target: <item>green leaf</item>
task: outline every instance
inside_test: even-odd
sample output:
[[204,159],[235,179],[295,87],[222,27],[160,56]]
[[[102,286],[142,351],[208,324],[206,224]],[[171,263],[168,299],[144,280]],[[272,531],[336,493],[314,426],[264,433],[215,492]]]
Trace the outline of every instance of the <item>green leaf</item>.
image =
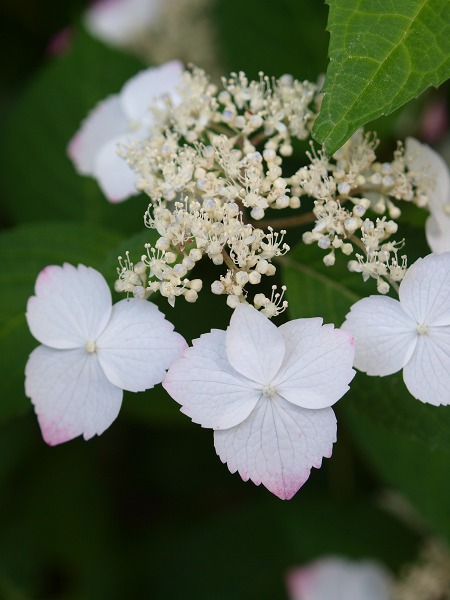
[[[289,315],[293,318],[322,316],[325,322],[333,322],[337,327],[341,325],[352,304],[361,298],[376,292],[374,281],[363,283],[361,276],[355,273],[350,273],[346,267],[346,257],[338,255],[335,267],[324,267],[322,260],[323,255],[318,248],[301,244],[287,257],[280,260],[283,270],[283,279],[287,286],[287,296],[289,303]],[[405,436],[420,441],[427,449],[440,448],[450,453],[450,412],[446,406],[436,407],[424,404],[412,397],[404,385],[401,373],[397,373],[388,377],[370,377],[359,371],[350,385],[350,391],[340,403],[352,401],[354,410],[387,430],[401,433]]]
[[13,230],[3,232],[0,236],[0,253],[2,257],[2,269],[0,275],[0,285],[2,292],[0,299],[0,341],[2,349],[0,364],[0,421],[21,413],[32,406],[25,396],[23,387],[25,363],[31,350],[37,345],[28,330],[25,318],[26,302],[33,293],[35,280],[40,270],[50,264],[61,264],[66,261],[73,264],[84,263],[99,269],[110,249],[118,244],[120,239],[116,234],[86,225],[59,223],[24,225]]
[[318,142],[324,145],[326,154],[331,155],[360,127],[382,115],[387,115],[421,93],[430,86],[438,86],[450,76],[450,3],[446,0],[379,0],[375,2],[360,0],[327,0],[330,7],[328,26],[331,36],[329,53],[330,61],[326,77],[323,104],[313,130],[313,135]]
[[142,222],[142,216],[148,203],[144,196],[134,197],[125,203],[112,205],[106,200],[94,179],[78,175],[66,152],[67,145],[90,110],[101,100],[110,94],[118,92],[126,80],[136,73],[142,66],[137,60],[101,44],[80,31],[76,36],[69,53],[49,63],[27,89],[9,119],[0,143],[1,196],[4,204],[2,211],[14,222],[59,221],[64,219],[115,228],[130,233]]

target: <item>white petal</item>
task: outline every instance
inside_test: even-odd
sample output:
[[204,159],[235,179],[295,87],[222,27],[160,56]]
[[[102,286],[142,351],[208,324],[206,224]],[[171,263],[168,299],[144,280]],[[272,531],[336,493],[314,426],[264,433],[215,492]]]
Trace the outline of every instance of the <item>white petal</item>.
[[429,146],[421,143],[413,138],[407,138],[405,146],[405,154],[410,170],[433,180],[434,186],[429,198],[429,204],[431,212],[442,207],[442,206],[450,201],[450,178],[449,169],[443,157]]
[[413,355],[403,371],[403,375],[406,386],[412,395],[423,402],[437,406],[450,404],[450,326],[445,327],[429,327],[427,334],[420,335]]
[[261,384],[270,384],[281,365],[285,352],[285,345],[283,337],[274,324],[265,316],[250,305],[239,304],[233,314],[226,332],[226,344],[228,360],[233,368],[246,377]]
[[118,46],[126,45],[134,41],[135,36],[157,20],[164,0],[102,0],[91,4],[86,11],[84,20],[86,28],[94,36],[102,40]]
[[408,269],[400,286],[399,296],[401,304],[412,316],[418,325],[424,324],[428,325],[450,325],[450,252],[440,254],[432,254],[418,260]]
[[229,363],[226,352],[226,335],[224,331],[212,329],[211,333],[205,334],[193,342],[193,347],[186,350],[182,358],[173,364],[162,385],[174,399],[182,406],[181,411],[189,416],[193,422],[215,429],[220,429],[232,427],[246,419],[257,403],[262,391],[255,388],[255,384],[234,370]]
[[317,409],[329,407],[342,397],[349,389],[348,385],[355,373],[352,367],[355,355],[353,336],[347,332],[339,329],[334,329],[333,325],[321,326],[323,319],[317,318],[294,320],[280,326],[279,330],[283,335],[286,346],[285,356],[281,367],[273,382],[278,394],[287,400],[304,408]]
[[82,124],[79,130],[71,140],[68,146],[67,151],[77,170],[80,174],[93,175],[97,156],[104,144],[118,136],[126,133],[128,129],[128,125],[127,120],[121,106],[120,100],[118,95],[112,95],[101,102],[92,110]]
[[139,73],[128,81],[124,86],[120,94],[123,110],[130,121],[141,122],[151,122],[151,117],[148,108],[156,98],[168,94],[174,94],[176,86],[181,83],[181,78],[184,68],[181,62],[174,60],[157,67],[149,68]]
[[112,384],[126,390],[136,392],[151,388],[162,381],[170,365],[181,356],[187,345],[182,336],[173,331],[173,325],[168,321],[155,305],[145,300],[133,299],[124,299],[113,306],[111,318],[104,331],[96,343],[98,357],[106,376]]
[[340,558],[328,557],[316,561],[305,566],[291,571],[288,575],[287,582],[290,600],[390,600],[391,596],[390,591],[392,579],[383,567],[372,561],[363,561],[359,562],[346,560]]
[[408,361],[413,353],[418,335],[415,322],[403,309],[399,302],[389,297],[383,296],[371,296],[355,303],[346,317],[346,321],[342,324],[342,329],[350,332],[355,338],[355,358],[354,367],[371,375],[377,375],[382,376],[391,374],[401,370]]
[[442,211],[438,221],[437,212],[436,210],[434,214],[427,218],[425,229],[427,242],[432,252],[437,253],[450,252],[450,217]]
[[81,435],[86,439],[99,435],[111,425],[118,415],[122,400],[122,390],[111,384],[106,378],[94,353],[89,353],[83,349],[63,350],[55,350],[40,345],[31,353],[25,369],[25,388],[27,396],[32,399],[44,439],[50,445],[55,445],[69,440]]
[[113,203],[119,203],[139,193],[135,185],[138,176],[131,168],[128,164],[126,159],[118,154],[119,145],[125,145],[132,141],[129,135],[114,138],[105,143],[97,155],[93,173],[102,191],[109,201]]
[[63,266],[49,266],[39,273],[35,286],[35,295],[28,300],[26,317],[32,335],[40,342],[50,347],[65,349],[82,347],[89,341],[94,341],[103,330],[110,317],[112,305],[110,290],[103,276],[93,268],[80,265],[76,268],[66,262]]
[[284,400],[278,395],[269,400],[265,397],[261,398],[254,410],[244,422],[233,428],[214,432],[215,449],[222,461],[227,463],[231,473],[238,471],[244,481],[251,480],[257,485],[262,484],[281,499],[290,499],[308,479],[311,467],[320,468],[323,457],[331,457],[332,445],[336,439],[336,419],[332,409],[310,410],[298,407]]

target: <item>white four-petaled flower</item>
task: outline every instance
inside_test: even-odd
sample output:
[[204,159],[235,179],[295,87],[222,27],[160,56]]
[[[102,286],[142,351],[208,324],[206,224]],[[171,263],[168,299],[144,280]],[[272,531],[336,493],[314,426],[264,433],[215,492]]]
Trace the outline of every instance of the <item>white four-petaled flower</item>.
[[435,405],[450,405],[450,252],[440,254],[432,254],[422,259],[418,259],[408,270],[400,286],[399,301],[385,296],[371,296],[354,303],[342,327],[355,336],[355,367],[369,375],[386,376],[403,369],[403,377],[407,388],[412,395],[423,402]]
[[162,381],[168,368],[184,351],[186,343],[155,305],[140,299],[122,300],[113,306],[110,291],[104,277],[94,269],[80,265],[76,268],[66,263],[62,266],[48,266],[38,276],[35,287],[35,295],[29,299],[26,316],[31,333],[41,344],[31,354],[26,366],[25,391],[33,402],[44,439],[50,446],[64,442],[82,434],[85,439],[101,434],[115,420],[121,407],[123,390],[143,391]]
[[172,61],[156,68],[150,68],[140,72],[126,83],[119,94],[111,95],[97,105],[89,114],[69,144],[68,153],[79,173],[95,177],[104,194],[112,202],[120,202],[138,193],[135,186],[137,175],[128,165],[126,160],[118,154],[118,147],[145,138],[148,134],[148,128],[152,121],[152,116],[147,107],[156,99],[169,94],[175,101],[176,97],[175,88],[181,81],[183,66],[179,61]]
[[214,330],[200,337],[169,370],[163,385],[172,397],[182,406],[181,411],[203,426],[214,429],[215,448],[222,461],[227,463],[231,473],[238,471],[244,481],[251,479],[257,486],[261,483],[273,493],[283,499],[290,499],[309,477],[311,467],[319,468],[323,457],[330,457],[336,437],[336,419],[331,407],[347,390],[354,373],[352,366],[354,354],[353,336],[330,325],[322,326],[322,319],[318,318],[293,320],[277,328],[268,318],[249,305],[240,304],[235,310],[227,330]]
[[98,0],[88,7],[84,16],[84,23],[91,34],[104,41],[120,47],[130,45],[137,35],[141,34],[149,26],[158,21],[164,0]]
[[358,562],[335,557],[327,557],[315,561],[309,564],[290,571],[287,577],[287,585],[290,600],[390,600],[391,596],[390,590],[392,578],[382,566],[372,561],[364,561]]
[[407,138],[406,143],[406,154],[411,170],[429,175],[433,182],[433,189],[429,196],[428,207],[431,213],[426,222],[425,232],[427,241],[433,253],[440,253],[450,251],[450,176],[449,167],[441,156],[430,147],[417,141],[413,138]]

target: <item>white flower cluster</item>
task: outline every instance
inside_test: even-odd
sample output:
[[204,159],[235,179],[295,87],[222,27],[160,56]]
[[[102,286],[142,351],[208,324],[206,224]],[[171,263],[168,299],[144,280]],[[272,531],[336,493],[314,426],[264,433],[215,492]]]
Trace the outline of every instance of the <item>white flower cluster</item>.
[[[116,288],[140,297],[157,290],[173,304],[177,296],[182,295],[189,301],[194,302],[202,285],[185,277],[197,261],[205,255],[216,265],[226,264],[229,270],[212,284],[213,294],[226,294],[228,306],[234,308],[241,302],[249,301],[247,285],[258,285],[263,275],[272,276],[277,272],[272,260],[290,250],[283,240],[285,232],[268,227],[267,231],[256,226],[268,209],[299,208],[299,197],[292,195],[282,169],[283,158],[292,154],[292,139],[307,139],[316,113],[319,95],[313,83],[295,81],[289,75],[273,81],[261,74],[259,81],[249,81],[242,72],[222,81],[224,89],[220,92],[200,68],[185,72],[176,94],[151,107],[153,123],[148,137],[122,150],[129,164],[139,175],[137,187],[152,198],[145,216],[145,225],[156,230],[160,237],[154,247],[148,246],[138,265],[122,264]],[[276,316],[288,306],[281,293],[274,291],[271,298],[259,293],[251,301],[268,316]],[[143,266],[148,270],[148,280],[143,270]]]
[[[421,207],[426,206],[433,187],[433,180],[425,168],[413,168],[413,155],[399,143],[392,162],[378,163],[375,152],[378,142],[375,136],[358,131],[330,160],[322,152],[309,154],[311,164],[298,170],[290,181],[293,190],[298,196],[307,195],[315,199],[313,212],[316,219],[314,228],[303,235],[304,242],[308,244],[314,243],[327,252],[323,260],[326,266],[334,266],[336,249],[342,251],[344,255],[351,256],[357,247],[364,253],[355,254],[356,258],[348,262],[349,270],[361,273],[366,281],[370,276],[376,279],[379,293],[388,293],[391,284],[401,281],[406,272],[407,265],[406,256],[398,257],[398,251],[403,247],[403,241],[391,241],[391,236],[398,232],[397,218],[402,214],[397,201],[412,202]],[[380,216],[374,220],[365,215],[370,210]]]

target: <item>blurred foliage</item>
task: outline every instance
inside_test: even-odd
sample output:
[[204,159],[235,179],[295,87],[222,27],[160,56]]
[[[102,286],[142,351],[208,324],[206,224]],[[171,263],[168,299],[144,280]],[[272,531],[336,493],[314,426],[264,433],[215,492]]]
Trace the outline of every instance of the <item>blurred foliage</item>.
[[[141,196],[119,205],[109,205],[93,180],[78,176],[66,155],[66,145],[90,109],[106,95],[118,92],[126,79],[143,66],[136,59],[94,41],[75,24],[86,1],[6,0],[0,8],[2,54],[0,165],[0,251],[2,258],[0,309],[0,376],[0,600],[121,600],[128,598],[215,600],[276,600],[285,598],[284,577],[287,569],[327,553],[377,558],[395,571],[415,556],[418,536],[394,516],[380,507],[378,496],[386,484],[403,492],[436,530],[450,536],[446,471],[450,423],[442,410],[430,409],[407,396],[399,375],[380,382],[356,375],[354,392],[338,406],[339,436],[332,459],[325,462],[293,500],[285,503],[230,473],[215,455],[211,432],[192,425],[160,386],[143,394],[126,393],[120,418],[102,437],[86,442],[77,440],[56,448],[45,447],[23,388],[23,370],[29,351],[37,344],[27,331],[24,312],[39,270],[49,263],[82,262],[99,269],[113,284],[118,255],[129,249],[131,260],[137,260],[153,234],[143,229],[142,215],[147,203]],[[244,69],[249,75],[290,73],[313,80],[326,69],[328,36],[325,32],[328,8],[320,1],[217,0],[217,26],[225,71]],[[369,289],[342,268],[324,270],[319,249],[302,247],[284,260],[282,269],[288,283],[292,317],[322,314],[326,320],[341,323],[351,302]],[[207,293],[213,277],[204,263],[196,267],[206,286],[195,306],[178,299],[175,311],[162,300],[157,303],[188,341],[213,328],[225,328],[231,314],[222,299]],[[70,25],[73,37],[69,50],[57,57],[48,56],[48,42],[59,30]],[[422,233],[408,255],[426,253]],[[410,228],[423,221],[423,215],[409,211]]]

